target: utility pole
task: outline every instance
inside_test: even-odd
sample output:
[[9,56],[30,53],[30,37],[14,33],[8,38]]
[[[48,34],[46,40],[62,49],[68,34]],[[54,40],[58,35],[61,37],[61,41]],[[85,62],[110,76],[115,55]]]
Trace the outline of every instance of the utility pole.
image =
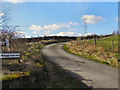
[[84,18],[84,23],[85,31],[85,35],[87,32],[86,29],[87,31],[87,21],[86,23],[87,18]]
[[[2,0],[0,0],[0,42],[2,42],[2,22],[1,24],[2,20]],[[0,59],[0,81],[2,81],[2,59]],[[2,43],[0,46],[0,53],[2,53]],[[2,90],[2,82],[0,82],[0,89]]]
[[0,34],[2,38],[2,0],[0,0]]

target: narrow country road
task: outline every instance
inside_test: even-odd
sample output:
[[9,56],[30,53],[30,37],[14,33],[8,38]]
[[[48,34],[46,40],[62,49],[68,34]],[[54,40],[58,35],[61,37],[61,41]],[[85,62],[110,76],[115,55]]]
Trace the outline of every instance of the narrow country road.
[[45,46],[42,50],[43,55],[45,55],[45,57],[46,57],[51,61],[55,63],[60,66],[67,71],[71,72],[71,74],[73,73],[75,75],[84,83],[89,86],[92,86],[94,88],[118,88],[118,69],[116,68],[111,67],[107,65],[103,64],[87,59],[79,57],[80,56],[73,55],[67,52],[62,48],[65,43],[56,43],[58,44],[53,44]]

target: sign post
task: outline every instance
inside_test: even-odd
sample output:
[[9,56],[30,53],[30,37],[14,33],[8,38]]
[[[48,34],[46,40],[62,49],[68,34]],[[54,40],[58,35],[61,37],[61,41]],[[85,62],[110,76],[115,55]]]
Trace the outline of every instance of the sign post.
[[20,61],[21,55],[18,51],[17,53],[15,52],[8,52],[6,53],[0,53],[0,59],[18,59],[18,62],[21,63]]
[[8,50],[9,52],[10,50],[9,40],[9,36],[8,35],[6,41],[5,39],[6,43],[6,47]]
[[0,41],[0,44],[1,46],[5,46],[5,42],[4,41]]
[[0,53],[0,58],[3,59],[19,59],[21,57],[20,53],[16,53],[10,52],[12,53]]

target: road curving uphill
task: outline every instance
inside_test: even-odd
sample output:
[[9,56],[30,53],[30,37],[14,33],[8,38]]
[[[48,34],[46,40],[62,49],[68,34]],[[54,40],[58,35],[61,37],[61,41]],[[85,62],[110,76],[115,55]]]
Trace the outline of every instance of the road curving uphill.
[[69,73],[75,76],[88,86],[92,86],[94,88],[118,88],[118,69],[104,64],[102,64],[98,62],[93,61],[88,59],[82,58],[78,56],[71,54],[67,52],[63,49],[63,45],[66,43],[59,43],[55,44],[51,44],[44,47],[43,46],[42,52],[44,56],[48,58],[48,60],[55,63],[59,66],[60,66]]

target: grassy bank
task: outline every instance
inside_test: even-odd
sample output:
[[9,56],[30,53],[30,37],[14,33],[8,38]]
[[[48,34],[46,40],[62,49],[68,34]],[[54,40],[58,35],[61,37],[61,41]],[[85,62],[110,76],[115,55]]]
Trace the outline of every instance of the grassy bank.
[[19,64],[17,61],[17,60],[12,61],[8,60],[5,60],[3,63],[3,75],[2,80],[3,84],[3,88],[37,88],[79,88],[88,87],[80,81],[75,77],[64,71],[63,69],[51,62],[47,61],[41,53],[41,48],[45,46],[45,43],[51,42],[49,41],[42,41],[40,42],[35,42],[37,43],[31,42],[33,43],[27,43],[25,47],[22,52],[22,57]]
[[[64,47],[65,50],[73,54],[78,55],[82,57],[83,57],[94,60],[95,61],[105,64],[115,67],[119,67],[116,62],[118,58],[118,36],[109,36],[111,37],[104,38],[97,40],[96,39],[96,45],[94,45],[95,40],[94,42],[94,40],[87,40],[81,41],[83,40],[79,41],[81,40],[77,41],[72,41],[66,44]],[[112,45],[112,39],[113,41],[113,46]],[[115,47],[113,48],[111,47]]]

